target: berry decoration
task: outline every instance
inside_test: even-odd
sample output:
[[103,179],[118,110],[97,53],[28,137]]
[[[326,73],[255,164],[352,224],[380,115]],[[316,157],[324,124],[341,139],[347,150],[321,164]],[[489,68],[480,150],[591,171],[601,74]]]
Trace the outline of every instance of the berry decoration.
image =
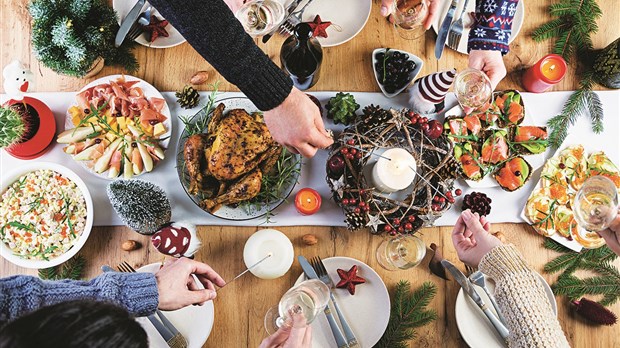
[[357,117],[356,112],[360,107],[356,102],[355,98],[350,94],[348,93],[338,92],[335,97],[330,98],[326,106],[327,110],[327,116],[329,119],[333,119],[334,123],[337,124],[341,123],[345,125],[348,125],[354,121]]
[[186,109],[190,109],[194,107],[198,104],[200,97],[199,93],[190,85],[186,85],[181,91],[176,91],[175,96],[177,97],[177,101],[180,105],[182,107]]
[[617,316],[612,312],[597,302],[583,298],[580,300],[575,300],[571,302],[575,307],[576,312],[586,319],[593,323],[600,325],[606,325],[610,326],[615,324],[617,321]]
[[463,201],[462,210],[464,211],[470,209],[473,213],[477,213],[481,216],[486,216],[490,214],[491,210],[491,204],[492,200],[485,193],[479,192],[473,192],[464,196]]
[[356,290],[356,285],[361,284],[366,282],[366,280],[357,274],[358,270],[357,265],[353,265],[348,271],[341,269],[337,269],[337,272],[341,280],[337,283],[336,288],[346,288],[352,296],[354,295]]

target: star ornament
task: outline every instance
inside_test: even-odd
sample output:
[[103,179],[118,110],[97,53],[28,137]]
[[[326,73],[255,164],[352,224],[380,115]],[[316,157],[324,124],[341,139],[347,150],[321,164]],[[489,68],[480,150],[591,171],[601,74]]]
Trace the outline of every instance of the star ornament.
[[327,38],[328,36],[327,32],[326,31],[327,29],[332,23],[328,21],[324,22],[322,21],[320,16],[316,15],[313,21],[307,23],[310,27],[312,30],[314,38],[315,37],[320,37]]
[[148,38],[151,43],[155,41],[159,37],[167,37],[170,35],[165,28],[169,23],[166,19],[159,20],[155,15],[151,15],[150,21],[149,25],[143,26],[144,31],[147,33]]
[[367,224],[366,223],[366,227],[371,227],[374,231],[378,231],[378,226],[385,224],[386,223],[382,221],[380,216],[378,215],[369,215],[369,219],[370,218]]
[[356,285],[361,284],[366,282],[365,279],[357,275],[357,265],[353,265],[349,271],[346,271],[342,269],[337,269],[338,274],[341,279],[336,286],[338,288],[346,288],[351,295],[355,295]]
[[345,189],[346,185],[344,181],[344,175],[337,180],[331,179],[330,179],[333,189],[338,195],[338,196],[340,199],[343,195],[344,187]]

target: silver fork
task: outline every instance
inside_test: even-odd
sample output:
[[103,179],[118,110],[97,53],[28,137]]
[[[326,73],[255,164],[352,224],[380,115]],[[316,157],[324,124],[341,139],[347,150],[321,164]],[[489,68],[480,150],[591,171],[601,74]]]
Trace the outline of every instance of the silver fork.
[[490,292],[486,285],[485,276],[481,271],[477,271],[469,276],[469,280],[474,284],[482,288],[485,292],[489,298],[500,320],[506,326],[506,320],[503,315],[496,301],[494,296]]
[[141,13],[138,19],[132,26],[127,34],[127,38],[132,40],[136,40],[143,32],[142,26],[146,26],[146,25],[150,24],[150,17],[152,9],[152,6],[150,6],[144,11],[146,12]]
[[[167,342],[168,346],[172,348],[187,348],[188,346],[187,340],[185,338],[174,326],[164,315],[160,310],[156,310],[156,314],[160,319],[166,329],[170,331],[173,336]],[[117,267],[120,272],[129,273],[135,273],[136,271],[130,264],[124,261],[117,266]],[[158,323],[157,319],[153,315],[149,315],[148,318],[151,323],[157,328],[162,323]]]
[[463,8],[457,21],[452,23],[448,33],[448,47],[454,50],[457,50],[462,36],[464,27],[462,18],[466,11],[469,0],[465,0]]
[[302,22],[302,18],[304,11],[308,5],[309,5],[315,0],[308,0],[301,9],[294,12],[281,24],[280,29],[280,34],[285,34],[287,33],[292,35],[294,30],[296,26]]
[[472,267],[466,264],[465,263],[466,275],[468,276],[477,271],[477,268]]
[[[330,296],[340,322],[343,328],[344,333],[347,340],[347,343],[350,348],[360,347],[358,341],[340,310],[340,309],[332,292],[330,292]],[[322,282],[332,289],[335,287],[333,282],[329,276],[323,262],[320,257],[315,257],[310,260],[310,263],[316,272]]]

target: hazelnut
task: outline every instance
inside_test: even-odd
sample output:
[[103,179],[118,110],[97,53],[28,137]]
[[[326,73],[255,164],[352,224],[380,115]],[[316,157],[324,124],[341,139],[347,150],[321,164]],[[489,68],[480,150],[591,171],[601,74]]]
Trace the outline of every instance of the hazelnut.
[[199,85],[205,83],[208,79],[209,75],[207,71],[199,71],[192,76],[190,80],[190,83],[194,85]]
[[307,234],[303,236],[302,237],[302,242],[306,245],[314,245],[318,243],[318,239],[315,235],[311,234]]
[[126,240],[126,241],[122,243],[121,248],[125,251],[131,251],[139,249],[141,246],[142,245],[138,242],[134,240]]
[[502,232],[498,231],[492,234],[497,238],[503,243],[507,242],[506,241],[505,235]]

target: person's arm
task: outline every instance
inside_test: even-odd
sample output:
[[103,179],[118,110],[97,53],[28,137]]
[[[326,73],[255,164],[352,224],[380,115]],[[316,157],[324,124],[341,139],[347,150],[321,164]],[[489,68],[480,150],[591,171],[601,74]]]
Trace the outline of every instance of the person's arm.
[[243,28],[225,2],[221,0],[151,0],[150,3],[180,32],[190,45],[230,82],[237,86],[259,109],[264,111],[273,109],[284,101],[291,91],[293,85],[291,79],[265,55]]
[[605,239],[607,246],[618,255],[620,256],[620,211],[614,220],[613,220],[608,228],[602,231],[598,232],[601,237]]
[[476,0],[476,9],[474,17],[475,21],[469,33],[468,42],[468,53],[472,50],[481,50],[500,51],[502,55],[509,52],[508,41],[511,35],[512,25],[517,6],[519,0]]
[[478,268],[495,281],[495,297],[506,319],[506,324],[511,333],[509,337],[509,346],[513,348],[518,347],[569,347],[568,342],[553,311],[540,280],[527,264],[521,255],[513,245],[501,245],[494,248],[483,257]]
[[135,316],[142,316],[154,313],[158,305],[158,288],[155,275],[150,273],[116,273],[110,272],[88,281],[65,280],[61,281],[47,281],[34,277],[21,275],[0,279],[0,315],[6,320],[10,320],[44,306],[72,300],[87,299],[101,301],[107,301],[119,305]]

